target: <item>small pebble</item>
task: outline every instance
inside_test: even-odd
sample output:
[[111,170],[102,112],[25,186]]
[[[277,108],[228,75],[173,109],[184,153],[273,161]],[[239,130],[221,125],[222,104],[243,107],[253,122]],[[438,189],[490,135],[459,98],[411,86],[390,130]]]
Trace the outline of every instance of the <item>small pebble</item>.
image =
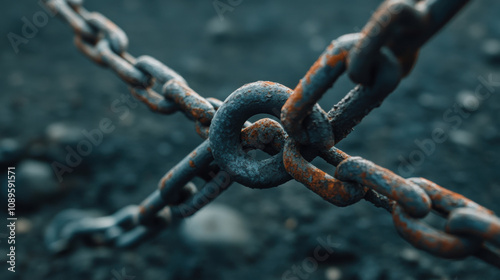
[[326,269],[325,274],[325,278],[328,280],[338,280],[342,278],[342,273],[340,269],[336,267],[330,267]]
[[20,154],[21,150],[21,146],[15,139],[8,138],[0,140],[0,162],[4,162],[6,163],[12,161]]
[[444,105],[445,107],[445,102],[443,102],[443,98],[438,97],[435,93],[424,92],[424,93],[419,94],[417,98],[417,102],[423,107],[429,109],[439,109],[443,108]]
[[469,112],[473,112],[477,110],[478,109],[480,105],[480,100],[472,93],[474,92],[466,91],[462,91],[457,95],[456,99],[457,103],[465,110]]
[[472,134],[469,132],[462,130],[451,130],[449,134],[450,140],[454,143],[459,145],[468,147],[472,147],[475,145],[476,141],[476,137]]
[[48,139],[59,144],[65,144],[67,145],[76,144],[85,137],[82,133],[82,129],[76,126],[66,123],[53,123],[47,127],[46,132]]
[[207,245],[228,245],[239,246],[248,244],[250,241],[250,235],[246,223],[243,216],[228,206],[213,204],[209,204],[183,223],[181,227],[183,234],[189,241]]
[[494,39],[489,39],[484,41],[481,47],[483,53],[486,58],[491,62],[500,62],[500,40]]
[[28,159],[23,161],[17,166],[16,171],[17,186],[16,197],[20,203],[34,205],[44,203],[45,198],[56,195],[60,190],[60,189],[51,166],[47,163],[40,161]]
[[29,219],[25,218],[19,218],[16,223],[16,232],[20,234],[23,234],[28,233],[31,231],[32,227],[32,223]]
[[405,248],[401,253],[401,258],[406,261],[411,262],[418,262],[420,259],[420,254],[417,250],[409,248]]

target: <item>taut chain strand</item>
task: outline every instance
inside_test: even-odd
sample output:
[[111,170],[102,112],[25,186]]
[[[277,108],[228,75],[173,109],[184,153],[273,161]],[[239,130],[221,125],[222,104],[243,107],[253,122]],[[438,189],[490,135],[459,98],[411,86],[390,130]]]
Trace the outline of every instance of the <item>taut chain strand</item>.
[[[84,211],[72,210],[63,211],[54,219],[46,234],[46,244],[52,252],[67,250],[77,239],[85,237],[96,243],[122,247],[137,244],[193,214],[218,196],[234,182],[253,188],[272,188],[294,178],[330,203],[341,207],[353,204],[363,199],[391,213],[397,232],[413,246],[442,258],[463,258],[472,255],[500,268],[500,219],[491,211],[462,196],[423,178],[404,178],[363,158],[350,156],[334,147],[373,109],[378,107],[412,69],[420,47],[458,12],[469,0],[385,0],[360,33],[343,35],[331,43],[293,90],[277,83],[260,81],[245,85],[235,91],[223,102],[213,98],[204,98],[195,92],[180,75],[154,58],[147,56],[134,57],[127,52],[128,37],[120,28],[100,13],[86,11],[79,0],[49,0],[45,3],[74,29],[76,47],[99,65],[110,68],[129,85],[132,95],[144,103],[153,111],[164,114],[180,111],[195,123],[197,133],[205,140],[161,179],[158,188],[138,206],[128,206],[108,217],[89,217]],[[316,103],[344,72],[358,85],[327,113]],[[421,221],[431,210],[447,219],[444,231],[436,229]],[[335,176],[331,175],[312,165],[309,161],[318,156],[336,167]],[[279,117],[282,123],[266,118],[250,124],[246,119],[261,112]],[[247,152],[256,149],[263,150],[271,156],[267,160],[257,160]],[[207,182],[199,189],[190,182],[196,176]]]

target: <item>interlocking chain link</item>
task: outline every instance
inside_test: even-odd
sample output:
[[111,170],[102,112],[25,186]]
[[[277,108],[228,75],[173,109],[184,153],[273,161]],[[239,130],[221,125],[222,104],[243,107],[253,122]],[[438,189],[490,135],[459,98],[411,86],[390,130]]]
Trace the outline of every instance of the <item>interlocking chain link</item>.
[[[463,258],[472,255],[500,268],[500,219],[491,211],[460,195],[422,178],[403,178],[386,169],[360,157],[352,157],[335,147],[372,109],[378,107],[412,69],[420,47],[455,15],[469,1],[465,0],[385,0],[360,33],[344,35],[333,41],[293,90],[277,83],[260,81],[245,85],[234,92],[223,102],[213,98],[203,98],[192,89],[180,75],[159,61],[149,56],[134,57],[127,52],[128,38],[122,30],[102,14],[85,10],[81,0],[49,0],[45,3],[74,29],[76,46],[86,55],[98,64],[111,69],[129,85],[132,95],[144,103],[154,112],[169,114],[179,111],[195,122],[196,131],[205,141],[169,171],[160,181],[158,188],[138,206],[128,206],[108,217],[91,217],[85,211],[69,210],[61,212],[47,229],[46,243],[52,252],[66,251],[78,238],[85,237],[96,243],[122,247],[136,244],[192,215],[216,198],[234,182],[253,188],[269,188],[278,186],[293,178],[332,204],[343,207],[353,204],[363,199],[390,212],[400,235],[415,247],[444,258]],[[345,71],[358,85],[327,113],[316,103]],[[435,229],[421,220],[432,211],[446,218],[446,226],[443,230]],[[333,176],[312,165],[310,161],[318,155],[337,168]],[[251,124],[246,119],[261,112],[281,118],[281,124],[267,117]],[[256,149],[263,150],[271,156],[267,159],[258,161],[247,152]],[[200,189],[190,183],[196,176],[207,182]]]

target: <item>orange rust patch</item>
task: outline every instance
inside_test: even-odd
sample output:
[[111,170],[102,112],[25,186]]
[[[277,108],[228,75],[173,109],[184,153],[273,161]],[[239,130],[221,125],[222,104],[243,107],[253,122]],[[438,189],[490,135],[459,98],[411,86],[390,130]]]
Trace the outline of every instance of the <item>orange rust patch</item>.
[[264,81],[262,82],[263,86],[273,86],[276,84],[274,82]]
[[464,248],[464,244],[461,239],[455,237],[440,231],[436,230],[428,232],[417,230],[409,226],[407,222],[404,222],[400,215],[405,219],[413,222],[414,223],[419,223],[421,222],[414,221],[403,213],[395,213],[398,211],[394,211],[393,220],[397,228],[402,231],[406,234],[408,239],[411,243],[419,248],[428,249],[433,251],[438,252],[444,255],[450,255],[454,254],[457,250],[460,251]]
[[[419,178],[420,182],[417,184],[423,189],[424,189],[432,201],[438,201],[450,204],[454,207],[470,207],[477,208],[486,213],[495,214],[490,210],[477,204],[473,201],[467,198],[460,194],[454,192],[442,187],[435,183],[424,178]],[[440,210],[445,210],[444,208]]]
[[196,166],[193,160],[189,160],[189,166],[192,168],[196,168]]
[[393,220],[396,227],[406,232],[409,232],[408,225],[408,224],[401,219],[397,210],[396,209],[396,203],[393,208]]
[[365,185],[369,185],[369,181],[367,179],[366,181],[367,173],[363,171],[360,175],[360,176],[362,179],[362,184]]
[[321,63],[323,56],[322,56],[317,60],[315,62],[308,71],[305,76],[306,83],[309,84],[311,81],[311,77],[317,73],[318,69],[322,68],[322,63]]
[[494,237],[499,235],[500,233],[500,224],[496,223],[491,223],[488,228],[484,235],[488,239],[490,239]]
[[333,51],[334,45],[333,41],[330,45],[329,43],[329,46],[327,48],[327,52],[331,51],[332,49]]
[[[397,201],[399,201],[399,196],[396,190],[394,189],[392,189],[390,195],[389,199],[390,198],[391,198]],[[384,193],[382,192],[381,192],[382,194]]]
[[198,135],[202,135],[202,130],[200,125],[197,125],[195,128],[196,131]]
[[339,54],[335,55],[326,55],[326,64],[333,68],[334,67],[338,65],[338,63],[345,62],[348,52],[344,50],[342,50]]
[[381,177],[382,177],[383,180],[387,182],[390,182],[394,177],[393,178],[394,174],[392,172],[390,173],[383,172]]
[[160,190],[164,189],[165,186],[167,181],[168,181],[173,177],[173,173],[171,172],[168,173],[160,180],[159,187]]

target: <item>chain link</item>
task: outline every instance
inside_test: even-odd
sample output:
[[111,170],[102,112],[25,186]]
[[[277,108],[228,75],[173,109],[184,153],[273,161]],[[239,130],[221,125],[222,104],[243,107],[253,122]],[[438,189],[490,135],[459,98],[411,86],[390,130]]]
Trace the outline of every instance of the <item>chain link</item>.
[[[472,255],[500,268],[500,219],[491,211],[460,195],[422,178],[403,178],[386,169],[359,157],[352,157],[335,147],[370,111],[379,106],[413,67],[420,47],[452,18],[469,1],[419,0],[387,0],[378,9],[360,33],[345,35],[332,42],[307,73],[294,90],[272,82],[257,82],[245,85],[234,92],[223,102],[213,98],[203,98],[192,89],[180,75],[154,58],[147,56],[134,57],[127,52],[128,38],[120,28],[101,14],[85,10],[79,0],[49,0],[45,3],[72,27],[75,33],[75,44],[82,52],[99,65],[110,68],[129,85],[132,95],[144,103],[153,111],[164,114],[170,114],[180,111],[195,123],[196,131],[205,141],[175,166],[160,180],[158,188],[138,206],[128,206],[108,217],[93,217],[81,210],[67,210],[60,213],[48,228],[45,241],[50,250],[56,253],[67,249],[77,240],[84,237],[96,243],[124,247],[140,243],[164,229],[195,213],[216,198],[234,182],[253,188],[269,188],[278,186],[293,178],[335,206],[348,206],[363,199],[390,212],[398,233],[413,246],[443,258],[463,258]],[[345,71],[358,85],[327,113],[316,103]],[[445,230],[436,230],[421,220],[432,211],[447,219]],[[309,163],[318,155],[337,168],[334,177]],[[246,119],[261,112],[281,118],[281,124],[267,117],[251,124]],[[272,157],[257,161],[248,151],[261,149]],[[199,189],[190,182],[197,176],[207,182]]]

